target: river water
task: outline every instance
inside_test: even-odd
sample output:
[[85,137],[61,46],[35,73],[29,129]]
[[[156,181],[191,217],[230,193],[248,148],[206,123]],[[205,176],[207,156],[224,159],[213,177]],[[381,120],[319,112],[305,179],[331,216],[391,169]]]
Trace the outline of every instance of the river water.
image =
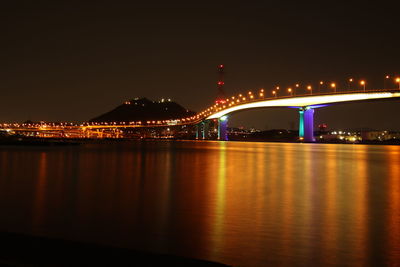
[[0,230],[77,240],[210,260],[237,266],[308,266],[312,265],[371,266],[400,264],[400,146],[383,146],[327,144],[217,142],[168,142],[146,141],[142,142],[121,142],[106,144],[89,144],[67,147],[0,147]]

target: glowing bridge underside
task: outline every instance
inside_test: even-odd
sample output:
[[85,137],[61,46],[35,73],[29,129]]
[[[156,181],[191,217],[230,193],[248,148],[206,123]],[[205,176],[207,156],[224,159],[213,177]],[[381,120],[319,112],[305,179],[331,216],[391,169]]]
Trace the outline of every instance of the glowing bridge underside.
[[278,107],[303,108],[307,107],[314,108],[331,104],[334,104],[346,102],[365,101],[374,100],[396,98],[400,98],[400,92],[379,92],[357,93],[341,93],[329,95],[305,96],[293,97],[289,97],[280,99],[276,99],[260,100],[248,103],[240,104],[224,109],[213,114],[207,117],[206,116],[206,120],[211,119],[217,119],[232,113],[244,110],[257,108]]

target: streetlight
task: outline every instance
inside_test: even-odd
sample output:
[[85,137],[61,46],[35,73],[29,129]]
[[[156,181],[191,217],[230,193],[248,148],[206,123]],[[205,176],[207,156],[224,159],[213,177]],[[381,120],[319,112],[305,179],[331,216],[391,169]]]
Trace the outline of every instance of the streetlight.
[[321,86],[325,83],[322,81],[319,82],[318,90],[320,93],[321,90]]
[[360,85],[364,86],[363,87],[364,93],[366,89],[366,83],[363,79],[361,82],[360,80]]
[[273,89],[272,93],[276,98],[277,96],[275,89],[274,91]]
[[351,83],[354,81],[353,78],[350,78],[348,81],[348,89],[351,90]]
[[288,92],[289,92],[291,96],[293,96],[293,92],[292,88],[288,88]]
[[384,88],[382,89],[385,89],[386,88],[388,79],[390,79],[390,75],[386,75],[384,81]]
[[395,82],[399,84],[399,89],[400,91],[400,77],[398,77],[394,80],[397,81]]
[[331,83],[331,88],[333,88],[335,93],[336,93],[336,84],[335,83]]
[[313,94],[312,90],[312,86],[310,85],[308,85],[307,88],[308,91],[309,89],[311,96]]

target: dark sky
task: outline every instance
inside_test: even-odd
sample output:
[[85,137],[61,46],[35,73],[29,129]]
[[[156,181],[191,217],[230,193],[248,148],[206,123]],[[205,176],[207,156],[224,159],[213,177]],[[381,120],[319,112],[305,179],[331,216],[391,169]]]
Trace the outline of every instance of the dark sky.
[[[384,74],[400,74],[399,8],[380,1],[336,3],[339,1],[323,1],[319,4],[308,4],[301,1],[243,1],[239,3],[214,1],[210,4],[202,1],[171,2],[165,1],[137,4],[132,1],[58,1],[1,1],[0,8],[0,121],[46,120],[51,121],[84,121],[107,111],[129,99],[143,96],[156,100],[164,97],[171,98],[189,109],[199,111],[212,103],[216,95],[217,64],[226,64],[226,91],[228,95],[261,88],[268,90],[278,84],[285,88],[297,82],[308,83],[323,80],[336,81],[339,87],[344,87],[349,77],[367,79],[369,88],[382,87]],[[377,128],[400,129],[399,101],[343,105],[316,110],[316,123],[325,122],[332,128],[369,127]],[[297,121],[296,110],[273,110],[251,111],[232,116],[231,125],[255,126],[261,128],[288,128]]]

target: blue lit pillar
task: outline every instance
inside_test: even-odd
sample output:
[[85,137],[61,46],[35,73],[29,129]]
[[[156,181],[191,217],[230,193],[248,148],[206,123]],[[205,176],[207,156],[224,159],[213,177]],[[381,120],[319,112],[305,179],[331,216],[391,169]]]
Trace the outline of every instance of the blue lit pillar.
[[207,123],[203,121],[204,122],[200,122],[200,123],[195,125],[196,139],[203,139],[203,141],[206,137],[206,131],[207,131],[206,127]]
[[314,127],[313,129],[314,123],[314,109],[310,108],[311,107],[307,107],[305,108],[301,108],[299,111],[300,118],[299,125],[299,135],[300,139],[305,141],[306,142],[313,142],[315,141],[314,136]]
[[304,138],[304,111],[303,109],[299,109],[299,114],[300,118],[299,123],[299,136],[300,140],[303,140]]
[[228,121],[228,117],[226,116],[224,116],[218,119],[218,140],[224,141],[228,141],[227,126]]
[[205,121],[201,122],[201,128],[202,138],[203,140],[206,139],[206,132],[208,131],[208,127],[205,126],[208,126],[208,122],[203,122]]
[[195,127],[195,137],[197,141],[199,139],[200,125],[201,124],[196,124]]

